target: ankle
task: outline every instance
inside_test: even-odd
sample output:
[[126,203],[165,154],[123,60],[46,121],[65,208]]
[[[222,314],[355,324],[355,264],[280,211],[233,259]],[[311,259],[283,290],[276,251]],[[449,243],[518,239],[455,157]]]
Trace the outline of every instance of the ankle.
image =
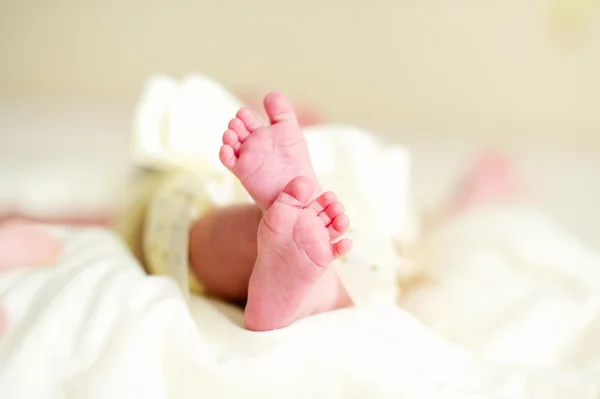
[[304,317],[354,306],[354,304],[345,287],[336,272],[331,268],[322,278],[318,285],[316,286],[313,294],[308,300],[302,315]]

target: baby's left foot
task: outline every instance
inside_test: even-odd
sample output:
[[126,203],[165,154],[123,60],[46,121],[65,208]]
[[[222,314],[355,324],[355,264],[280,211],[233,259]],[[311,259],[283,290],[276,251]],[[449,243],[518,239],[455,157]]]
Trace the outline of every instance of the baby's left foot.
[[312,180],[315,186],[316,195],[321,194],[313,167],[310,158],[307,144],[290,101],[280,93],[272,93],[264,98],[265,110],[270,120],[270,124],[265,124],[254,112],[247,108],[242,108],[230,123],[229,128],[223,136],[223,145],[220,151],[220,160],[239,180],[261,210],[265,211],[270,207],[287,184],[295,177],[304,176]]
[[308,203],[316,188],[314,182],[304,177],[298,177],[291,181],[273,204],[264,215],[258,230],[258,254],[254,270],[250,279],[248,297],[245,313],[246,329],[262,331],[280,328],[290,325],[299,318],[319,312],[335,309],[352,304],[330,264],[333,260],[348,253],[352,242],[348,239],[332,242],[348,231],[349,223],[348,217],[344,213],[344,208],[331,191]]

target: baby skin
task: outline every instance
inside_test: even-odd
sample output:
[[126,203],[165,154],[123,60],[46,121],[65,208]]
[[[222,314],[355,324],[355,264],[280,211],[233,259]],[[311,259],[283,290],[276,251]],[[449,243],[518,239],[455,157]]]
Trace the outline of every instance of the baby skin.
[[257,229],[257,255],[248,283],[247,301],[244,315],[246,329],[260,331],[276,329],[290,325],[296,320],[310,315],[349,306],[352,302],[330,265],[335,259],[348,253],[351,247],[350,239],[339,239],[349,228],[349,220],[345,213],[344,207],[331,192],[322,193],[310,160],[307,145],[290,102],[281,94],[275,93],[264,98],[265,110],[270,120],[269,124],[265,123],[250,109],[242,108],[230,123],[229,128],[224,134],[220,155],[221,161],[240,181],[260,209],[264,212]]

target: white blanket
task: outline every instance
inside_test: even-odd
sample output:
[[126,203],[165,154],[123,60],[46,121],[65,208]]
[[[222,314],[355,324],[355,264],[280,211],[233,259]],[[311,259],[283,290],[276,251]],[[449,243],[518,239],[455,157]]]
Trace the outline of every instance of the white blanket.
[[509,208],[481,209],[462,216],[438,230],[422,246],[418,259],[428,277],[416,288],[403,294],[402,305],[427,324],[449,339],[490,359],[507,364],[525,364],[537,366],[566,366],[600,372],[600,256],[553,223],[546,215],[527,208]]
[[[254,333],[243,330],[236,321],[242,316],[239,310],[201,298],[194,298],[190,310],[174,283],[166,278],[146,275],[111,233],[104,231],[63,231],[67,249],[59,268],[16,272],[1,278],[0,295],[9,312],[9,332],[0,342],[0,391],[3,399],[22,398],[222,398],[401,398],[597,398],[600,393],[600,383],[591,372],[573,367],[541,367],[493,363],[437,337],[400,308],[383,306],[348,309],[305,319],[286,329],[265,333]],[[553,352],[558,341],[551,331],[560,327],[560,323],[548,324],[536,334],[541,343],[532,338],[528,342]],[[519,322],[526,328],[529,322],[518,309],[513,309],[512,317],[506,312],[497,321],[501,330],[507,319],[515,328]],[[505,346],[506,351],[516,353],[523,350],[523,346]],[[587,346],[586,351],[598,359],[597,347]],[[595,342],[592,335],[583,344]],[[442,320],[446,308],[440,308]]]

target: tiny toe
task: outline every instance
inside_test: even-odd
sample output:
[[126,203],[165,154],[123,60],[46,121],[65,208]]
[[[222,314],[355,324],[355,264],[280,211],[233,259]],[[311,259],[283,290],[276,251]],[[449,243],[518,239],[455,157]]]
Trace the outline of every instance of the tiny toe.
[[253,132],[259,128],[264,127],[264,123],[261,119],[255,112],[248,108],[244,107],[239,110],[236,116],[244,124],[246,128],[249,132]]
[[345,238],[333,244],[332,245],[332,251],[335,257],[338,258],[344,256],[349,253],[350,250],[352,246],[352,241],[349,239]]
[[329,205],[337,200],[336,195],[332,192],[325,192],[320,196],[308,205],[309,208],[314,211],[317,215],[321,215],[321,214]]
[[281,93],[271,93],[265,97],[264,102],[265,110],[272,124],[276,124],[282,122],[297,122],[297,118],[292,105],[289,99]]
[[341,215],[345,212],[345,208],[343,204],[340,201],[336,201],[332,203],[326,208],[325,212],[332,220],[336,218],[337,216]]
[[332,222],[332,218],[324,211],[319,214],[318,215],[319,220],[322,222],[325,227],[329,227],[330,226]]
[[306,204],[314,192],[315,188],[313,184],[305,177],[301,176],[295,178],[287,184],[280,196],[280,200],[289,204],[293,204],[290,202],[298,202],[302,204]]
[[230,130],[234,131],[241,143],[242,142],[249,136],[249,133],[244,123],[239,118],[235,118],[230,121],[230,122],[228,126]]
[[233,147],[239,143],[239,139],[237,134],[233,131],[233,130],[229,129],[223,134],[223,136],[222,140],[223,144]]
[[232,147],[233,150],[235,155],[237,156],[241,147],[241,143],[237,134],[237,133],[230,129],[224,133],[223,138],[223,144]]
[[233,147],[229,145],[226,144],[221,147],[219,154],[219,157],[224,166],[231,170],[235,165],[237,161]]
[[325,209],[329,204],[338,201],[338,199],[335,193],[330,191],[322,194],[320,198],[321,203],[323,204]]
[[334,237],[338,237],[346,233],[348,229],[350,224],[348,216],[344,214],[342,214],[333,219],[330,228],[330,234]]

